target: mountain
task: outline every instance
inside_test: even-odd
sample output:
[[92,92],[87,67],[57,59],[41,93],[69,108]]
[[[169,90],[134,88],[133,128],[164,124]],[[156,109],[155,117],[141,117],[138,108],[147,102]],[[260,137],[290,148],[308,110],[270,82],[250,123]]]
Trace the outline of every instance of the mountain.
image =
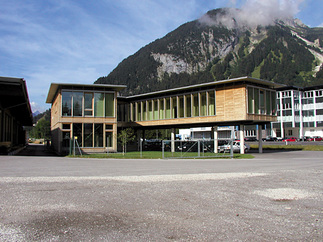
[[131,95],[207,82],[243,76],[250,76],[288,85],[307,86],[323,84],[323,28],[310,28],[297,19],[274,20],[272,24],[265,26],[253,24],[239,17],[240,9],[221,9],[211,10],[199,19],[182,25],[162,38],[158,39],[142,48],[134,54],[125,59],[107,76],[98,78],[94,83],[101,84],[123,84],[128,86],[121,95]]
[[37,110],[38,111],[36,111],[32,113],[33,117],[37,116],[37,115],[41,114],[41,112]]

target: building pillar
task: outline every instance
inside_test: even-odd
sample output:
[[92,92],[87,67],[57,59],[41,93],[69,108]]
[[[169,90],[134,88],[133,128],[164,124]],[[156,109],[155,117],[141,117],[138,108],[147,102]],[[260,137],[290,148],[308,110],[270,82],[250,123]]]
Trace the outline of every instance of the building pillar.
[[174,153],[175,151],[175,131],[176,133],[175,128],[171,128],[171,152]]
[[213,126],[212,128],[213,132],[214,146],[214,153],[218,153],[218,129],[217,131],[218,127],[219,126]]
[[245,127],[242,123],[239,128],[240,135],[239,133],[240,139],[240,154],[244,154],[245,153],[244,146],[245,146],[244,143],[244,131]]
[[262,125],[258,125],[258,130],[259,144],[259,150],[258,148],[259,152],[259,153],[263,153],[262,142],[263,142],[262,139]]

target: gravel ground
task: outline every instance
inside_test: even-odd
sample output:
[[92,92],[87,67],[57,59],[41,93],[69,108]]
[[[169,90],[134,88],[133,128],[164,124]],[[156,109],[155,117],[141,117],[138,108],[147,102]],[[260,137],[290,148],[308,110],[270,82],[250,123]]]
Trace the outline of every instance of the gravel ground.
[[322,187],[323,176],[320,155],[301,161],[299,157],[311,157],[310,153],[291,153],[281,160],[282,165],[277,164],[277,159],[267,155],[251,160],[225,160],[203,161],[199,160],[173,161],[153,160],[149,161],[131,160],[126,161],[104,160],[88,160],[59,158],[33,158],[21,157],[17,160],[13,157],[8,158],[0,157],[0,241],[251,241],[323,241],[323,191]]

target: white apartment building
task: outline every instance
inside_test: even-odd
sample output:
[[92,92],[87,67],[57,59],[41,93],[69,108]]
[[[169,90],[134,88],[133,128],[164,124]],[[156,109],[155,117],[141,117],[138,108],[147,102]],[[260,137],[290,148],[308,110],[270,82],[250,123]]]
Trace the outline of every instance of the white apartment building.
[[323,85],[303,88],[291,86],[293,87],[286,87],[277,89],[277,122],[273,122],[271,125],[271,132],[272,136],[281,137],[294,137],[301,138],[305,136],[323,136]]

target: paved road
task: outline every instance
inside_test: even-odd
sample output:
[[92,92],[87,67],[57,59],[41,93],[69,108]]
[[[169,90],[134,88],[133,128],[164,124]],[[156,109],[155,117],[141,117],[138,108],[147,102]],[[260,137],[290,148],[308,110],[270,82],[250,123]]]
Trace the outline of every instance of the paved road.
[[0,241],[96,241],[100,240],[113,241],[273,241],[289,240],[304,241],[323,241],[323,163],[322,152],[293,151],[293,152],[273,152],[255,155],[256,159],[236,160],[127,160],[105,159],[78,159],[50,156],[46,157],[16,156],[0,156]]

